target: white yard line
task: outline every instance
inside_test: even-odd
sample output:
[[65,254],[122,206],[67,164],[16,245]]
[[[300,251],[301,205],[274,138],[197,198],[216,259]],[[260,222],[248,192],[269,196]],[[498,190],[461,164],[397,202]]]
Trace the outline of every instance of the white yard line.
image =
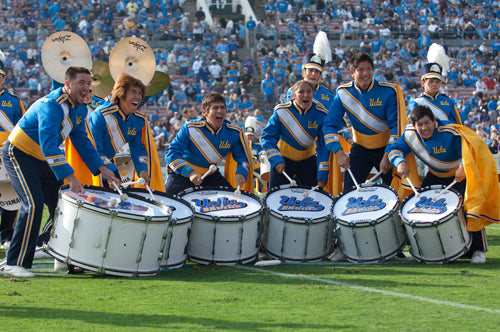
[[286,278],[291,278],[314,281],[332,285],[348,287],[354,289],[368,292],[377,293],[384,295],[404,298],[437,304],[460,308],[461,309],[466,309],[480,311],[484,311],[489,313],[500,314],[500,310],[480,307],[455,302],[438,300],[430,298],[403,293],[388,291],[346,283],[333,280],[313,277],[302,275],[284,273],[273,271],[268,269],[244,266],[240,265],[234,265],[235,268],[274,275]]

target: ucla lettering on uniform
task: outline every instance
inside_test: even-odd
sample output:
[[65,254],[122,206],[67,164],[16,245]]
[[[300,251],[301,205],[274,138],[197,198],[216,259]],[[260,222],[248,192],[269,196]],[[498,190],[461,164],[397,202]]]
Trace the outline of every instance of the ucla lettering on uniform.
[[445,153],[447,152],[445,148],[441,145],[438,149],[438,147],[433,147],[432,150],[433,148],[433,153],[436,154]]
[[12,103],[13,102],[9,101],[2,100],[2,107],[13,107],[12,104]]
[[220,143],[219,148],[224,149],[229,149],[231,147],[231,143],[230,145],[229,141],[225,140],[227,141],[220,141]]
[[422,196],[419,200],[415,205],[415,207],[409,210],[408,213],[417,213],[436,214],[440,214],[446,212],[447,208],[446,199],[444,198],[438,199],[440,200],[433,201],[432,197]]
[[76,119],[76,124],[80,124],[82,120],[81,117],[82,116],[77,116]]
[[192,201],[195,203],[196,207],[200,208],[200,212],[204,213],[224,210],[228,210],[239,209],[247,207],[247,203],[243,202],[239,202],[238,200],[234,199],[230,199],[227,197],[221,197],[214,201],[207,199],[193,199]]
[[386,203],[376,195],[372,195],[366,200],[361,197],[352,197],[348,199],[348,203],[346,205],[346,210],[342,214],[343,216],[358,213],[362,213],[376,211],[380,210],[386,207]]
[[317,121],[308,121],[308,129],[316,129],[318,128]]
[[136,134],[136,129],[135,127],[133,128],[128,128],[128,133],[126,134],[133,136],[137,135]]
[[311,197],[307,197],[302,200],[297,199],[297,197],[293,196],[288,196],[284,195],[279,197],[281,198],[279,205],[278,211],[322,211],[324,208],[324,206],[315,201]]
[[321,98],[322,100],[326,100],[329,101],[330,99],[329,95],[323,94],[321,94]]
[[440,104],[443,106],[449,106],[450,105],[448,101],[446,100],[442,101],[440,101]]
[[372,98],[370,98],[370,106],[382,106],[383,104],[379,97],[376,100]]

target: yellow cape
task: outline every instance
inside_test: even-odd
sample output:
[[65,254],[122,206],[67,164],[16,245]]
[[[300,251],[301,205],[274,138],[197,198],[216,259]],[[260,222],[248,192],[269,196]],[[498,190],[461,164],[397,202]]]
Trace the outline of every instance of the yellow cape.
[[451,124],[451,126],[459,132],[461,136],[462,148],[462,159],[467,181],[464,202],[464,207],[467,219],[467,226],[469,231],[479,231],[489,224],[500,222],[500,192],[496,165],[493,156],[484,140],[471,129],[461,125]]
[[[253,194],[254,192],[253,162],[250,150],[250,142],[243,137],[243,134],[240,133],[240,139],[244,147],[245,152],[248,162],[248,176],[245,183],[240,189],[247,191]],[[226,179],[231,185],[235,189],[237,186],[234,180],[237,168],[237,162],[233,159],[232,153],[228,153],[226,157],[224,175]]]

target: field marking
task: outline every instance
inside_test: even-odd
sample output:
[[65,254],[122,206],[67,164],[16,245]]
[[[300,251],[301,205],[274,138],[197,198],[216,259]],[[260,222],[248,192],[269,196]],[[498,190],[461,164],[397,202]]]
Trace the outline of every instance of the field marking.
[[500,310],[480,307],[455,302],[438,300],[430,298],[403,293],[382,290],[374,288],[362,286],[326,279],[302,275],[283,273],[266,269],[239,265],[234,265],[235,268],[270,274],[286,278],[294,278],[315,281],[332,285],[343,286],[359,290],[391,296],[405,298],[442,305],[445,305],[455,307],[462,309],[467,309],[486,312],[496,314],[500,314]]

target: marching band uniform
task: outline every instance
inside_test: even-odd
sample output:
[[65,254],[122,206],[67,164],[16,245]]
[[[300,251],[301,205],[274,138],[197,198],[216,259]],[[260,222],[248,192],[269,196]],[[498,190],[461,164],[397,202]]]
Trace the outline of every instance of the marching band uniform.
[[[85,129],[85,118],[87,114],[86,106],[77,104],[70,98],[69,94],[63,86],[53,91],[33,104],[19,121],[10,134],[3,150],[3,160],[12,182],[13,186],[21,200],[23,207],[30,207],[21,209],[10,248],[7,257],[7,266],[21,266],[27,268],[31,267],[45,202],[48,207],[49,212],[52,216],[57,205],[58,191],[63,179],[74,173],[63,152],[59,147],[69,137],[93,174],[98,174],[103,163],[88,138]],[[15,236],[21,234],[20,238]]]
[[313,101],[309,109],[301,110],[294,100],[276,105],[274,111],[262,133],[261,142],[271,166],[270,189],[288,183],[284,175],[277,172],[274,167],[280,163],[285,163],[287,174],[292,177],[296,176],[300,184],[315,186],[318,180],[327,181],[329,172],[328,165],[329,154],[326,148],[323,137],[323,125],[325,117],[328,112],[323,106]]
[[[24,104],[15,96],[10,94],[4,89],[2,83],[0,93],[0,145],[4,144],[15,125],[25,112]],[[6,242],[11,240],[15,219],[17,215],[17,210],[12,211],[1,208],[0,239],[2,245]],[[0,60],[0,75],[6,76],[3,69],[3,64]]]
[[500,194],[494,160],[483,139],[468,128],[457,124],[447,124],[436,118],[437,125],[432,136],[426,140],[422,139],[413,125],[409,124],[400,138],[388,148],[390,161],[396,167],[403,161],[408,153],[412,152],[428,166],[429,171],[422,181],[422,186],[437,184],[448,185],[453,182],[457,168],[463,164],[467,179],[457,183],[453,187],[464,196],[464,207],[467,219],[467,226],[472,238],[470,253],[487,251],[487,245],[484,227],[493,222],[500,222],[500,212],[498,208],[498,203],[500,199]]
[[436,117],[436,118],[441,120],[459,124],[462,124],[460,116],[455,104],[452,99],[445,95],[438,93],[434,96],[425,92],[418,97],[410,101],[409,105],[408,116],[414,108],[418,105],[428,106],[432,111]]
[[[181,128],[174,139],[170,144],[165,154],[165,159],[168,166],[168,177],[166,185],[166,193],[177,194],[181,191],[187,188],[194,187],[194,185],[189,179],[189,174],[194,170],[200,174],[205,174],[209,169],[211,165],[216,165],[224,158],[230,154],[236,163],[236,170],[227,175],[226,177],[232,176],[236,173],[243,175],[248,181],[251,172],[250,167],[250,151],[248,151],[242,129],[238,126],[231,124],[228,120],[224,120],[223,127],[216,131],[210,127],[204,118],[200,118],[186,122]],[[218,170],[216,172],[209,175],[202,181],[202,186],[226,186],[231,187],[230,180],[223,177]]]
[[[378,169],[386,147],[396,141],[402,129],[400,122],[406,120],[404,101],[400,88],[394,84],[372,80],[370,86],[364,91],[360,90],[353,81],[349,83],[339,86],[324,125],[325,141],[327,148],[334,153],[342,148],[339,138],[339,132],[344,123],[343,117],[346,112],[352,126],[354,143],[350,153],[350,163],[352,172],[358,183],[365,181],[372,167]],[[344,174],[344,191],[354,186],[354,182],[348,174]],[[392,174],[388,172],[382,176],[383,182],[387,184],[391,184]]]

